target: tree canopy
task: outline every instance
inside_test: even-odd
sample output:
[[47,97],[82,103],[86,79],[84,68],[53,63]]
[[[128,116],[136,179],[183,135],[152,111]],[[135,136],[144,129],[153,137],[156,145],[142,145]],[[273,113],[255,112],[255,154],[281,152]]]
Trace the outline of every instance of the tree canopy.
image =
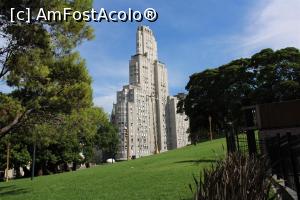
[[[0,140],[0,149],[2,155],[0,159],[0,168],[5,168],[6,156],[6,150],[8,143],[10,143],[11,151],[11,167],[14,167],[19,175],[19,168],[22,167],[26,170],[32,161],[33,146],[36,145],[36,175],[50,174],[58,172],[71,170],[69,165],[72,164],[72,170],[76,170],[78,165],[86,163],[94,162],[95,150],[100,150],[104,152],[108,152],[110,156],[115,152],[111,147],[115,148],[119,145],[118,138],[109,137],[112,134],[117,136],[117,133],[109,122],[107,114],[100,108],[96,107],[93,107],[74,111],[70,114],[59,114],[60,123],[51,123],[45,122],[37,124],[30,123],[15,132],[11,134],[8,134]],[[32,121],[41,116],[31,117]],[[27,170],[27,176],[29,175]]]
[[94,107],[92,101],[92,90],[91,86],[92,80],[88,72],[85,62],[75,50],[80,43],[93,38],[93,31],[90,25],[83,21],[79,22],[71,18],[64,21],[32,21],[28,23],[22,21],[10,22],[10,8],[15,8],[15,12],[30,7],[33,18],[37,15],[37,11],[42,7],[45,11],[58,10],[62,11],[66,7],[78,11],[84,11],[92,8],[92,0],[70,0],[66,1],[54,0],[0,0],[0,40],[5,42],[0,48],[0,83],[10,87],[9,92],[0,91],[0,170],[4,169],[6,161],[6,151],[9,143],[11,154],[11,165],[20,176],[19,168],[22,167],[28,177],[33,159],[33,149],[36,149],[36,175],[47,174],[70,170],[70,163],[74,171],[79,164],[92,162],[94,160],[95,150],[102,150],[114,154],[119,141],[110,135],[117,136],[115,130],[109,122],[107,114],[100,108]]
[[184,112],[190,117],[190,129],[192,142],[197,142],[203,135],[208,133],[209,122],[208,119],[210,115],[212,118],[212,124],[215,131],[219,132],[225,129],[228,122],[234,123],[237,128],[241,126],[243,117],[241,115],[242,107],[251,105],[289,100],[300,98],[300,53],[298,49],[291,47],[275,51],[271,49],[265,49],[255,54],[250,58],[246,58],[238,59],[217,68],[204,70],[203,72],[193,74],[190,79],[186,87],[188,94],[184,101],[179,102],[178,106],[179,112]]
[[[30,8],[33,15],[37,15],[37,11],[40,7],[46,10],[61,10],[65,7],[69,7],[75,10],[82,11],[88,9],[92,6],[92,0],[86,0],[56,1],[48,0],[44,1],[18,0],[2,0],[0,4],[0,39],[6,42],[4,46],[0,47],[0,81],[11,88],[11,94],[5,94],[0,90],[0,101],[3,107],[0,107],[0,113],[6,113],[0,116],[0,138],[9,132],[13,128],[22,123],[26,117],[32,113],[45,113],[49,114],[55,112],[71,113],[73,109],[80,109],[92,106],[92,99],[91,78],[88,73],[84,61],[73,49],[84,40],[88,40],[93,38],[93,32],[91,27],[85,22],[77,22],[71,18],[67,21],[50,22],[46,21],[35,21],[33,20],[29,23],[18,21],[14,23],[10,21],[10,8],[15,8],[17,12],[26,8]],[[5,106],[9,105],[9,109]]]

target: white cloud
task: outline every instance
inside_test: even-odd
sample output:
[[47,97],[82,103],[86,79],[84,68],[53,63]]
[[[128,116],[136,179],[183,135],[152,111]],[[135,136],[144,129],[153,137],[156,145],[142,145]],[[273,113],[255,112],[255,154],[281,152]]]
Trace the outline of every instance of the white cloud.
[[260,49],[269,47],[275,49],[283,48],[285,47],[292,46],[300,48],[300,0],[266,0],[254,7],[249,14],[247,23],[244,34],[240,38],[238,41],[243,44],[241,47],[244,54],[250,54]]
[[96,78],[102,77],[100,78],[109,78],[120,79],[125,80],[128,76],[129,71],[128,68],[128,62],[126,62],[118,60],[112,60],[111,58],[107,57],[103,57],[102,59],[95,64],[91,70],[91,72],[93,73],[92,76]]
[[117,94],[109,94],[111,95],[101,96],[94,97],[93,101],[95,106],[102,107],[107,113],[111,113],[113,104],[114,101],[115,103],[116,95]]
[[5,40],[4,39],[0,37],[0,48],[4,47],[5,43]]
[[4,93],[8,93],[12,92],[13,88],[7,86],[5,82],[6,81],[1,81],[0,79],[0,92]]
[[8,44],[8,39],[7,38],[2,36],[1,33],[3,34],[0,29],[0,48],[6,47]]
[[[13,89],[7,86],[5,81],[2,79],[0,79],[0,92],[6,93],[10,93],[12,90]],[[2,37],[0,37],[0,49],[6,46],[7,44],[7,40]],[[0,61],[4,58],[3,54],[1,57],[0,55]],[[0,71],[2,67],[0,64]]]
[[185,86],[188,80],[188,76],[184,76],[182,72],[178,70],[177,71],[175,67],[173,67],[172,70],[168,70],[168,78],[169,88],[173,88],[184,89]]
[[122,85],[124,84],[120,83],[117,83],[119,82],[115,81],[114,84],[109,84],[99,83],[99,85],[98,85],[95,83],[93,83],[93,91],[95,95],[95,96],[111,94],[113,92],[115,92],[122,89]]
[[[7,38],[6,40],[3,36],[2,37],[0,33],[0,48],[5,46],[7,42]],[[0,32],[1,34],[1,30]]]
[[120,90],[122,90],[122,85],[125,85],[121,82],[115,81],[114,80],[111,84],[102,82],[97,84],[98,83],[93,83],[93,89],[94,97],[93,101],[95,106],[102,107],[107,113],[111,113],[113,103],[116,102],[116,92]]

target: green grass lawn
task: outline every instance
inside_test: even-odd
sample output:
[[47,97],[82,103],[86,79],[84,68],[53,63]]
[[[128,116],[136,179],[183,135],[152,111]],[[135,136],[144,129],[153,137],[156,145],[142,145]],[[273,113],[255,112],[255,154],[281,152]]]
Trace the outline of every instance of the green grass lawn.
[[189,189],[188,185],[193,182],[193,174],[199,175],[201,169],[210,165],[217,159],[224,156],[224,152],[223,147],[225,143],[224,139],[218,139],[211,142],[205,142],[201,143],[196,146],[191,146],[167,152],[130,161],[122,162],[111,165],[104,165],[84,170],[53,175],[38,177],[32,181],[29,179],[13,180],[7,183],[0,182],[0,199],[7,200],[19,199],[26,200],[84,200],[107,199],[118,200],[151,199],[159,199],[163,200],[170,199],[191,199],[192,195]]

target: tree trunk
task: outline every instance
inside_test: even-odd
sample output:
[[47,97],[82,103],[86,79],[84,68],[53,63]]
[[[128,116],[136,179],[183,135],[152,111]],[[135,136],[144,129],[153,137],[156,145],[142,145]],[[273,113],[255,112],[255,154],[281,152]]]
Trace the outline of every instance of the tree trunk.
[[33,175],[37,176],[41,176],[45,173],[43,173],[43,169],[42,164],[38,163],[35,163],[35,169],[34,170],[35,174]]
[[49,174],[52,173],[58,173],[58,169],[57,164],[49,163],[48,162],[47,169]]
[[41,167],[39,170],[38,168],[37,175],[38,176],[43,176],[44,172],[43,174],[43,169]]
[[72,171],[76,171],[77,169],[77,163],[78,162],[74,161],[72,167]]
[[67,163],[64,163],[63,166],[63,171],[68,172],[70,171],[70,169]]
[[19,165],[15,165],[15,168],[14,166],[16,173],[16,178],[21,178],[22,176],[20,170],[20,166]]
[[23,113],[18,113],[12,122],[5,126],[0,128],[0,138],[4,136],[8,133],[9,133],[10,130],[15,126],[19,124],[23,117],[33,111],[32,110],[31,108],[30,110],[28,110]]
[[24,175],[24,177],[30,177],[31,175],[31,171],[26,168],[28,167],[23,167]]
[[90,163],[85,163],[86,168],[90,168]]
[[20,118],[21,118],[22,114],[18,113],[20,114],[17,114],[17,115],[12,122],[5,126],[1,128],[0,129],[0,136],[2,137],[7,133],[18,123]]

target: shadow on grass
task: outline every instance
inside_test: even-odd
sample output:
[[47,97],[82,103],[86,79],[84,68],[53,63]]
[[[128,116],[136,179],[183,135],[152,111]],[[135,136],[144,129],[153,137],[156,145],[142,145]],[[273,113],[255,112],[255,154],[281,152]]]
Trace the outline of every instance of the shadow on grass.
[[0,186],[0,200],[3,197],[17,195],[23,194],[28,192],[28,190],[24,188],[19,188],[14,185],[10,185],[8,186]]
[[205,163],[210,163],[217,162],[217,160],[213,159],[200,159],[196,160],[188,160],[178,161],[174,163],[192,163],[196,164]]

